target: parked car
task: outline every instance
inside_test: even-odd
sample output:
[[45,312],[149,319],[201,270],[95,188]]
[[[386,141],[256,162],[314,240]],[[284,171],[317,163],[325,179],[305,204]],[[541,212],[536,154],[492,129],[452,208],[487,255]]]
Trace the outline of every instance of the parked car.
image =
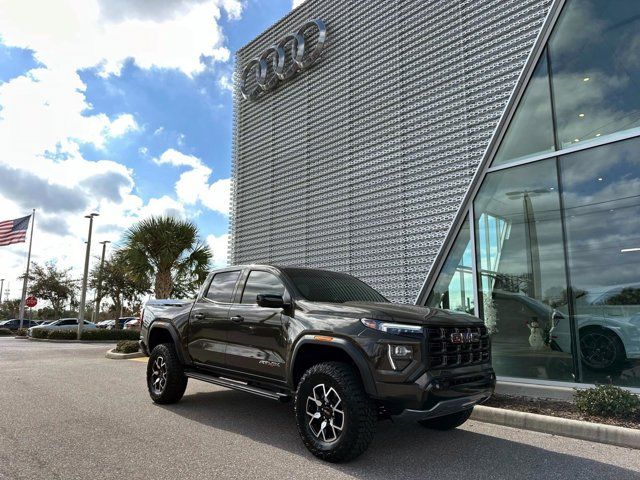
[[[11,330],[18,330],[20,327],[20,319],[11,319],[0,322],[0,328],[7,328]],[[39,323],[37,320],[33,320],[23,319],[23,328],[28,328],[33,327],[39,325]]]
[[[109,320],[100,321],[96,326],[103,329],[111,330],[115,328],[115,322],[114,318]],[[137,317],[121,317],[117,319],[119,324],[119,329],[124,329],[127,322],[137,319]]]
[[[607,372],[616,370],[630,360],[640,360],[640,313],[629,317],[606,317],[599,315],[576,315],[576,323],[579,335],[581,358],[583,364],[593,370]],[[550,331],[552,349],[565,352],[571,352],[571,331],[569,321],[562,316],[556,315],[553,326]]]
[[196,300],[151,300],[145,305],[140,343],[143,351],[151,351],[147,369],[147,387],[152,400],[159,404],[175,403],[183,397],[189,378],[281,401],[294,401],[297,427],[304,444],[318,458],[334,462],[352,459],[364,452],[372,439],[378,418],[400,415],[416,420],[424,427],[445,430],[459,427],[470,417],[474,406],[487,400],[495,388],[495,375],[491,365],[490,338],[482,320],[468,314],[424,307],[391,303],[373,288],[353,276],[321,270],[253,265],[233,267],[211,272]]
[[[62,330],[66,331],[70,330],[74,330],[78,328],[78,319],[74,318],[63,318],[50,323],[51,324],[45,325],[35,326],[28,329],[28,336],[32,336],[33,331],[37,329],[54,330]],[[83,328],[88,330],[97,328],[95,324],[84,319],[84,324]]]
[[114,324],[114,320],[112,319],[108,319],[110,320],[104,320],[96,323],[96,327],[100,329],[107,329],[108,325],[112,325]]
[[138,317],[129,317],[128,321],[124,324],[124,329],[127,330],[135,330],[140,331],[141,329],[141,319]]

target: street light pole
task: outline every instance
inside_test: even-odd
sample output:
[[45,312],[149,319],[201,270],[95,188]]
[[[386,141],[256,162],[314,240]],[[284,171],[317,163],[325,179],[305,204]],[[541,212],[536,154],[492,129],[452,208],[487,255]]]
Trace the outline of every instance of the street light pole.
[[0,306],[2,303],[2,298],[4,282],[5,279],[3,278],[1,279],[0,280]]
[[100,266],[98,274],[98,279],[96,296],[94,309],[93,314],[93,318],[94,324],[98,319],[99,311],[101,300],[101,286],[103,270],[105,258],[106,248],[107,244],[111,242],[107,240],[100,242],[102,245],[102,250]]
[[78,339],[80,341],[83,327],[87,285],[90,254],[92,232],[93,220],[98,214],[96,213],[92,213],[84,217],[89,219],[89,229],[88,234],[83,277],[81,295],[78,318]]

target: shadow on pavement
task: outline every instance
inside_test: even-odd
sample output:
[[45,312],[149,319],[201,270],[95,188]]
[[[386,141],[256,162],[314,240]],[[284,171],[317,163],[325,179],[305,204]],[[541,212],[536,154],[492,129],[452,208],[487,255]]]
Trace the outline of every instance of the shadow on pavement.
[[[592,479],[614,478],[618,480],[639,478],[637,472],[591,460],[552,451],[539,447],[460,429],[446,432],[428,430],[414,423],[384,421],[379,423],[376,435],[368,451],[358,459],[346,464],[326,464],[331,468],[364,480],[396,478],[485,478],[489,479],[510,478],[569,478]],[[261,442],[307,458],[313,458],[302,445],[295,424],[292,404],[283,404],[231,390],[187,394],[178,404],[162,407],[174,413],[207,426],[245,436],[254,441]]]

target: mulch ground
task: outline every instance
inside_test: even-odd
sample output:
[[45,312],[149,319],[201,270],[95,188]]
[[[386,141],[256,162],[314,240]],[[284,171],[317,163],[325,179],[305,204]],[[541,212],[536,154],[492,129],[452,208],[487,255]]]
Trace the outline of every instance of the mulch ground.
[[532,399],[520,397],[508,397],[499,395],[495,395],[483,405],[496,408],[501,408],[525,412],[597,423],[623,427],[636,429],[640,429],[640,414],[636,418],[622,419],[597,416],[590,416],[584,415],[578,412],[574,404],[569,402],[550,400]]

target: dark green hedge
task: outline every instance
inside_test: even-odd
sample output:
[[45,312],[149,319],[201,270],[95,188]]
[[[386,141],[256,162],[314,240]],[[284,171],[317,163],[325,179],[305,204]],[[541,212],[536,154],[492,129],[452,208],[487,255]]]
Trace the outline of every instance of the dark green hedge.
[[52,330],[48,332],[48,336],[45,338],[60,340],[72,340],[77,339],[77,331],[73,330]]
[[95,329],[83,331],[82,340],[138,340],[140,335],[139,331],[131,330],[117,330]]
[[34,329],[30,331],[32,332],[31,335],[33,338],[48,338],[49,336],[49,330],[34,328]]
[[25,328],[21,328],[23,329],[18,329],[16,332],[16,336],[24,337],[27,336],[27,329]]
[[117,344],[115,351],[119,353],[135,353],[139,351],[139,346],[138,341],[132,340],[120,340]]
[[6,328],[0,328],[0,336],[8,336],[13,335],[13,333],[10,329]]
[[[84,330],[82,333],[82,340],[97,341],[134,340],[139,340],[139,332],[134,330],[119,330],[93,329],[91,330]],[[38,328],[32,330],[32,337],[35,338],[65,340],[73,340],[77,339],[77,330],[58,330],[36,329]]]

